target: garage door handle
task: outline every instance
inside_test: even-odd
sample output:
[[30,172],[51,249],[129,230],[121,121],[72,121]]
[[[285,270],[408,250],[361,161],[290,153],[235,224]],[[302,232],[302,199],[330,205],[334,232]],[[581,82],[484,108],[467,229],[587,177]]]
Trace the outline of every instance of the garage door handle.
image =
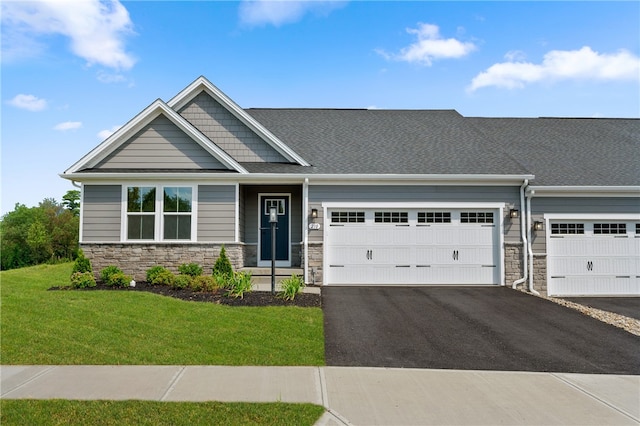
[[330,265],[330,267],[335,267],[342,268],[345,266],[343,265]]
[[587,264],[587,269],[588,271],[592,271],[593,269],[593,263],[592,261],[588,261]]
[[431,267],[431,265],[416,265],[417,268],[424,268]]
[[496,265],[481,265],[481,267],[488,268],[493,268],[498,266]]
[[453,260],[458,260],[459,258],[459,254],[458,250],[454,250],[452,256]]
[[396,268],[410,268],[410,265],[396,265]]
[[631,276],[616,276],[616,278],[623,278],[623,279],[627,278],[631,278]]

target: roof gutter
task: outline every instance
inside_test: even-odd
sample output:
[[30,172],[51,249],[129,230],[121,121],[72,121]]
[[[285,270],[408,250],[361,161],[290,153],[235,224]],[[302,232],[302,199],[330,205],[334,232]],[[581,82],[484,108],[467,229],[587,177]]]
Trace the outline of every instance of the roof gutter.
[[535,192],[537,197],[566,197],[570,196],[577,197],[640,197],[640,186],[530,186],[529,189]]
[[[524,215],[524,211],[521,215],[520,225],[521,231],[521,237],[523,245],[522,247],[523,267],[523,277],[517,280],[512,283],[512,289],[516,289],[517,285],[521,284],[527,281],[528,275],[528,238],[527,232],[529,220],[528,215]],[[520,207],[521,211],[525,210],[526,203],[525,198],[525,191],[528,185],[529,181],[528,179],[525,179],[520,189]]]
[[301,183],[307,178],[312,177],[315,184],[353,185],[374,183],[385,184],[421,184],[430,183],[444,185],[458,185],[463,184],[469,186],[492,185],[512,185],[527,180],[533,179],[534,175],[453,174],[449,175],[443,174],[320,174],[316,175],[302,174],[238,173],[217,173],[161,172],[126,172],[122,173],[108,172],[81,172],[63,173],[58,176],[66,179],[84,182],[95,181],[114,181],[147,180],[151,181],[164,180],[193,181],[222,181],[248,183]]

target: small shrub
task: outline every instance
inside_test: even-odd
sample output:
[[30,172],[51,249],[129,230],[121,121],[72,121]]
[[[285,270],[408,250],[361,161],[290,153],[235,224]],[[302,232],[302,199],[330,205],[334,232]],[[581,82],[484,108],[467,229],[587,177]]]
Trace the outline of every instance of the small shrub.
[[173,286],[175,281],[176,277],[173,273],[166,269],[165,270],[158,273],[151,282],[152,284],[157,285],[162,285]]
[[217,287],[226,289],[230,287],[230,284],[232,280],[233,274],[228,274],[220,272],[214,272],[213,277],[211,277],[215,280]]
[[228,286],[226,287],[228,290],[225,296],[231,296],[235,298],[243,298],[244,294],[251,291],[252,285],[252,280],[251,273],[245,272],[234,272],[230,278]]
[[86,272],[92,272],[91,264],[89,259],[85,257],[83,252],[80,248],[78,251],[78,255],[74,263],[72,274],[79,272],[83,273]]
[[193,278],[191,282],[191,289],[195,291],[199,291],[212,292],[220,288],[215,278],[211,276],[202,276],[202,275]]
[[227,258],[226,251],[224,245],[222,245],[221,250],[219,256],[214,265],[213,270],[213,275],[216,276],[222,274],[226,275],[230,277],[233,275],[233,268],[228,257]]
[[173,283],[171,284],[172,288],[177,289],[182,289],[189,288],[193,279],[193,277],[189,275],[184,274],[180,274],[180,275],[175,276]]
[[100,277],[101,281],[105,283],[109,281],[111,275],[118,273],[122,273],[123,271],[118,268],[119,267],[113,265],[109,265],[101,270],[100,275]]
[[123,288],[125,287],[129,287],[132,280],[132,276],[127,275],[121,272],[117,272],[110,275],[105,283],[106,285],[115,287],[119,287]]
[[96,282],[94,277],[91,272],[76,272],[71,275],[71,286],[74,288],[87,288],[96,286]]
[[160,274],[164,272],[170,272],[168,269],[162,266],[158,265],[157,265],[150,268],[146,271],[146,281],[153,284],[156,277]]
[[280,294],[285,300],[294,300],[295,296],[302,291],[305,285],[303,279],[295,274],[290,277],[281,281],[282,290]]
[[203,268],[199,265],[196,263],[190,263],[188,264],[181,264],[178,269],[180,274],[187,275],[193,277],[200,276],[203,272]]

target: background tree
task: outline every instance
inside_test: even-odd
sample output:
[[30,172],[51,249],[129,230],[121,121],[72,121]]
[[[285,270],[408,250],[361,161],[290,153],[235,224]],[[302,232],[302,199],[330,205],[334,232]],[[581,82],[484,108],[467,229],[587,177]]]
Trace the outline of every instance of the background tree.
[[[51,198],[46,198],[36,207],[29,208],[22,204],[16,204],[14,210],[4,215],[0,221],[0,266],[1,270],[23,267],[45,262],[55,262],[71,260],[75,257],[78,248],[79,228],[79,216],[75,214],[73,210]],[[73,201],[73,194],[69,199]]]
[[62,203],[66,209],[72,212],[74,216],[79,216],[80,210],[80,200],[81,194],[79,190],[69,190],[62,198]]

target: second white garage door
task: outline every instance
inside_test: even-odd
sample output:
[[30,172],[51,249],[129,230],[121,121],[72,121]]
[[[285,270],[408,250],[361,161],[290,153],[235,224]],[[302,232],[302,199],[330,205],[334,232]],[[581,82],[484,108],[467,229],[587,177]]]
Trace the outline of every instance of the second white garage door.
[[342,208],[327,210],[325,241],[326,246],[325,252],[328,284],[383,284],[387,285],[420,284],[463,284],[496,285],[501,283],[500,230],[500,209],[346,209]]

